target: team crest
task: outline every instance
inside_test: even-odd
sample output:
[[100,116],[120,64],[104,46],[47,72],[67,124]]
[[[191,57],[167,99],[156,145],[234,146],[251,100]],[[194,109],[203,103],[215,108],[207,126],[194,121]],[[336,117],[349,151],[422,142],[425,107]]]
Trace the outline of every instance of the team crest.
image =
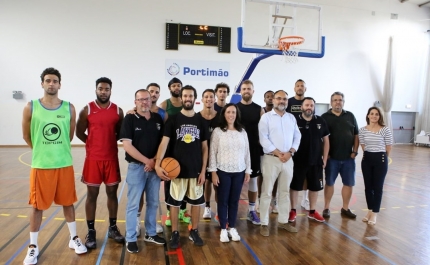
[[156,123],[157,129],[158,130],[162,129],[161,128],[161,125],[158,123]]
[[317,128],[320,129],[321,129],[321,124],[317,124]]

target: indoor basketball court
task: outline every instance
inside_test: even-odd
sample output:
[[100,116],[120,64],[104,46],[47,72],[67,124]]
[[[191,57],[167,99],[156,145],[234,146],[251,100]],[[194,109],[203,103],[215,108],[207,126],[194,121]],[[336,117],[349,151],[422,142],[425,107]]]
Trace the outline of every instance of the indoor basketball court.
[[[357,0],[285,1],[281,0],[157,1],[41,1],[0,1],[0,93],[0,225],[3,229],[0,239],[0,264],[23,264],[30,241],[29,232],[31,207],[28,203],[32,151],[22,138],[22,111],[27,102],[41,97],[40,74],[47,67],[56,67],[63,74],[59,98],[74,103],[77,113],[94,98],[94,81],[103,75],[113,80],[111,100],[125,111],[133,108],[134,92],[152,82],[160,84],[160,98],[157,104],[170,97],[167,83],[174,77],[197,88],[198,95],[194,108],[196,112],[203,108],[201,92],[221,82],[229,84],[231,89],[227,102],[240,102],[240,83],[249,78],[254,84],[253,101],[264,107],[264,92],[284,89],[292,98],[296,79],[306,80],[306,95],[316,100],[316,114],[320,115],[330,109],[330,95],[337,90],[345,94],[345,109],[354,113],[360,128],[366,125],[366,114],[369,107],[376,106],[382,108],[394,138],[380,211],[376,225],[361,221],[368,211],[361,168],[362,148],[356,158],[356,182],[349,207],[357,216],[356,220],[342,217],[342,181],[337,179],[333,198],[330,205],[331,217],[322,223],[307,218],[307,211],[298,204],[296,221],[292,224],[299,232],[290,233],[277,227],[277,213],[270,213],[270,237],[260,236],[260,226],[248,222],[248,184],[244,184],[241,194],[236,228],[241,238],[239,242],[220,243],[220,227],[216,218],[216,204],[213,191],[211,201],[212,219],[200,217],[198,229],[205,244],[200,248],[188,239],[189,224],[179,223],[180,247],[172,250],[168,245],[151,244],[138,237],[139,253],[128,253],[125,245],[108,238],[109,215],[104,184],[99,191],[96,213],[97,247],[80,256],[68,247],[69,235],[62,207],[54,204],[45,211],[38,239],[39,249],[38,264],[179,264],[430,264],[430,230],[427,224],[430,217],[430,135],[430,62],[430,2],[423,0]],[[81,179],[86,153],[84,144],[75,136],[71,144],[77,197],[75,205],[77,234],[84,241],[88,231],[85,208],[87,188]],[[118,227],[124,236],[127,198],[126,174],[128,165],[122,144],[118,142],[121,182],[118,188]],[[164,228],[161,235],[168,243],[172,228],[165,226],[167,210],[164,201],[164,183],[161,183],[157,222]],[[324,208],[324,192],[319,192],[316,210],[322,212]],[[175,162],[165,160],[168,171],[177,174],[179,169]]]

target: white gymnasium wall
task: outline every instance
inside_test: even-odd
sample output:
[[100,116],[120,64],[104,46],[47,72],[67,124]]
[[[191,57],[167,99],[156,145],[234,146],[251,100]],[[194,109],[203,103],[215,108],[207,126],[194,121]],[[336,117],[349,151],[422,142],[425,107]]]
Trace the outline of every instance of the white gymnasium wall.
[[[21,132],[21,122],[22,110],[28,100],[40,97],[43,92],[40,86],[40,73],[47,67],[53,66],[62,72],[62,87],[60,91],[60,98],[71,101],[78,111],[88,102],[94,99],[95,80],[103,75],[113,79],[113,94],[111,99],[126,110],[133,106],[134,92],[150,82],[157,82],[163,87],[160,102],[169,96],[165,76],[165,59],[174,59],[230,62],[230,86],[234,89],[252,55],[238,52],[236,48],[236,29],[240,24],[240,1],[222,0],[215,1],[201,0],[183,0],[179,1],[95,0],[60,1],[48,0],[32,0],[0,1],[0,145],[24,145]],[[364,125],[364,118],[367,108],[381,98],[387,55],[389,35],[395,36],[397,48],[397,68],[395,98],[392,111],[417,111],[418,95],[423,86],[428,46],[428,34],[423,32],[430,28],[430,21],[419,21],[430,17],[430,8],[420,8],[408,2],[402,4],[396,0],[322,0],[313,2],[323,6],[323,32],[327,39],[325,57],[321,59],[302,58],[296,65],[287,65],[278,57],[273,57],[261,62],[252,76],[256,90],[254,98],[257,103],[263,104],[263,93],[267,90],[285,89],[292,96],[294,81],[300,78],[306,80],[308,87],[307,95],[312,96],[320,103],[328,103],[330,95],[335,91],[343,91],[346,95],[345,108],[354,112],[360,126]],[[164,47],[165,21],[193,24],[202,24],[232,27],[232,54],[219,54],[216,48],[180,45],[178,51],[166,51]],[[205,88],[214,88],[215,82],[183,81],[198,88],[200,94]],[[16,100],[11,97],[14,90],[24,91],[25,100]],[[398,13],[398,21],[390,20],[390,13]],[[411,109],[405,109],[405,104],[411,104]],[[79,139],[74,139],[73,144],[80,144]]]

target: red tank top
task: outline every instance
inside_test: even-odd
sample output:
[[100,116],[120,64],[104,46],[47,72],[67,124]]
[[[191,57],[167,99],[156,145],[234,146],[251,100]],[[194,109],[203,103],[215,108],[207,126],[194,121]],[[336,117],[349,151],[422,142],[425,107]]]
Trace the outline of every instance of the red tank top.
[[107,108],[102,108],[95,102],[90,102],[88,105],[88,136],[86,142],[86,158],[90,160],[118,160],[118,150],[116,136],[116,126],[119,120],[119,109],[117,105],[111,102]]

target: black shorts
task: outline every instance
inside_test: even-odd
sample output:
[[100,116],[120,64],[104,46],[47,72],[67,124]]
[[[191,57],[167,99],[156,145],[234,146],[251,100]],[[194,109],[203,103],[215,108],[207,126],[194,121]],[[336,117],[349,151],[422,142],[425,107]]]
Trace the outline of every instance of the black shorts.
[[254,178],[262,175],[261,172],[261,156],[260,154],[256,154],[252,155],[252,153],[250,157],[251,163],[251,168],[252,172],[250,176],[252,178]]
[[205,178],[205,179],[210,181],[211,183],[212,181],[212,172],[210,172],[206,171]]
[[293,171],[293,177],[290,186],[291,190],[299,191],[303,190],[304,183],[306,179],[307,185],[307,189],[311,191],[318,191],[323,190],[323,170],[322,165],[311,165],[306,167],[302,167],[294,166]]

